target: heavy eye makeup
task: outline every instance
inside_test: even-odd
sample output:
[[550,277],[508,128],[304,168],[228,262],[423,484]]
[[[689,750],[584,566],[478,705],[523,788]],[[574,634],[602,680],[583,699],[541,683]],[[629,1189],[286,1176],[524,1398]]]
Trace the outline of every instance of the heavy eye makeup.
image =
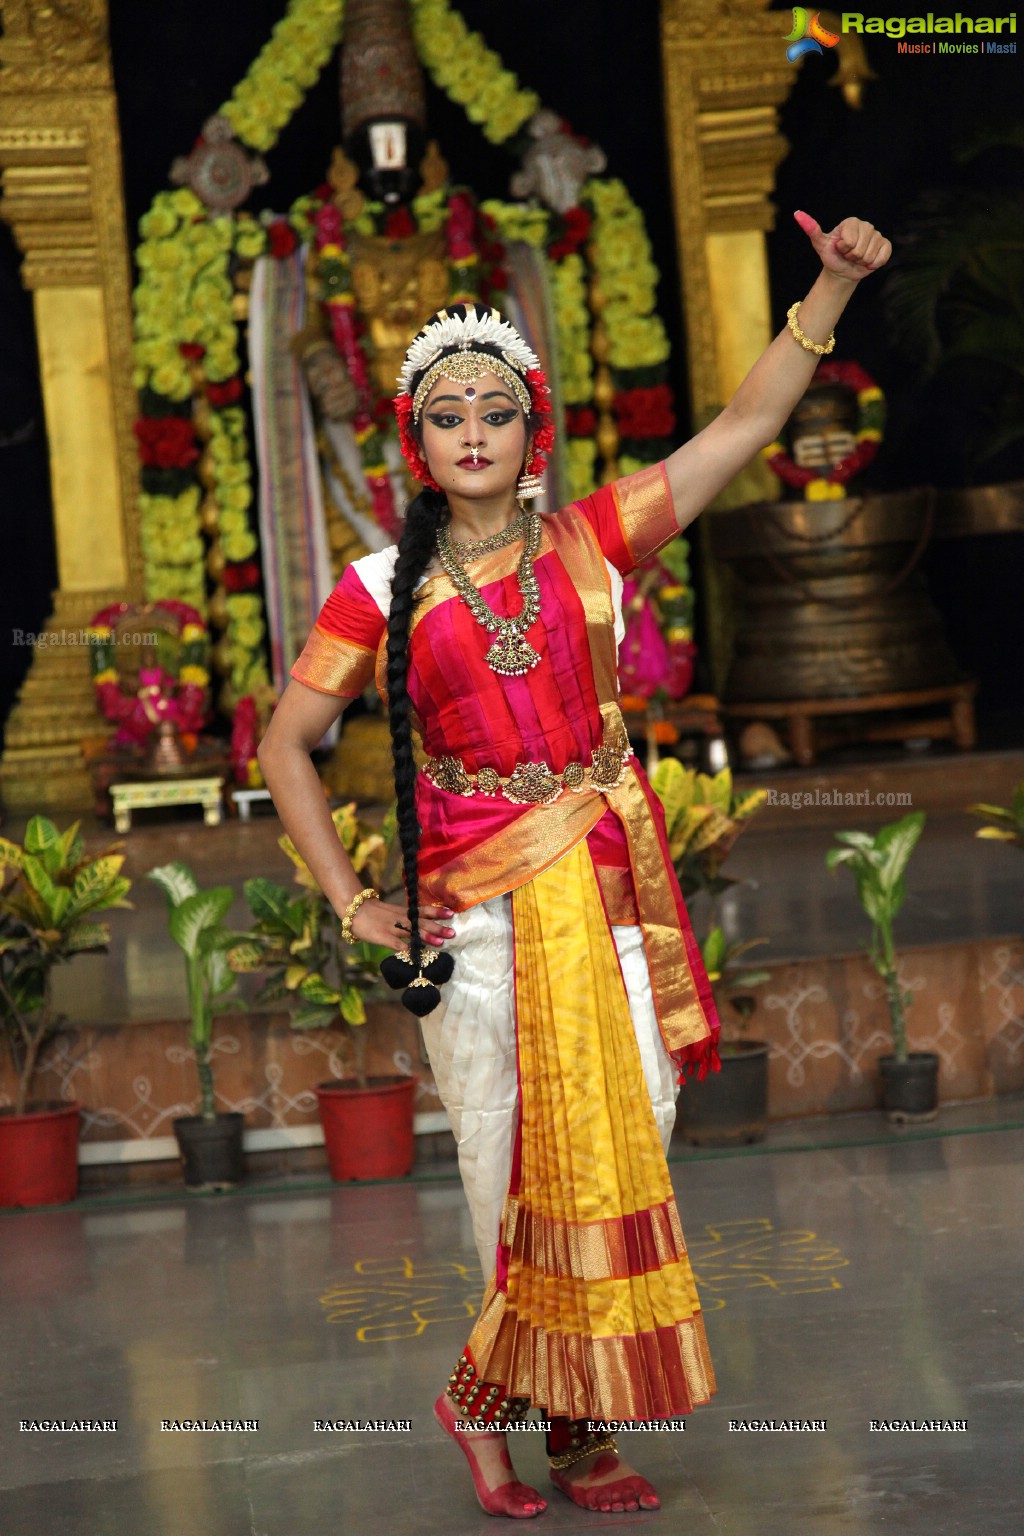
[[[433,425],[444,431],[463,424],[464,418],[454,412],[428,412],[425,417]],[[517,409],[496,409],[486,413],[482,419],[488,426],[499,427],[509,424],[517,419],[520,413]]]

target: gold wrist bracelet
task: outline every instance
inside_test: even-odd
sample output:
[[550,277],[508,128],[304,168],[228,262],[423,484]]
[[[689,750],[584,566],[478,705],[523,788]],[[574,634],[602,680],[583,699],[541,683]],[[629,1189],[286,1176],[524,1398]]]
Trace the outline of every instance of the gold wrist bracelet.
[[350,902],[341,921],[341,935],[344,942],[350,945],[358,942],[352,931],[352,922],[361,905],[368,899],[379,899],[379,894],[375,888],[364,888]]
[[826,343],[816,343],[806,336],[798,324],[797,317],[802,301],[796,301],[787,312],[787,325],[793,335],[803,348],[820,356],[830,354],[834,348],[835,342],[834,329]]

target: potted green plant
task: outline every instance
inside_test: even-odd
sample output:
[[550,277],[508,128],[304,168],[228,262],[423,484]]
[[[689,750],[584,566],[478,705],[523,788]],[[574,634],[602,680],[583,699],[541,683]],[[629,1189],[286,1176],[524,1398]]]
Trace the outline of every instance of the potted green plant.
[[699,945],[723,1028],[719,1049],[723,1069],[699,1082],[687,1081],[680,1096],[677,1120],[680,1134],[697,1145],[724,1145],[761,1140],[768,1122],[768,1043],[746,1035],[757,1001],[751,990],[769,979],[766,969],[748,969],[743,956],[768,940],[760,938],[729,942],[718,918],[719,899],[736,881],[722,872],[722,864],[741,833],[766,800],[766,791],[757,789],[736,794],[728,767],[712,777],[685,767],[675,759],[665,758],[658,763],[650,780],[665,810],[669,849],[684,897],[688,900],[703,891],[707,898],[709,927]]
[[[343,1064],[342,1077],[318,1085],[316,1091],[331,1175],[334,1180],[405,1176],[413,1163],[413,1099],[417,1078],[405,1074],[367,1075],[365,1059],[367,1003],[389,996],[379,976],[380,962],[392,952],[386,947],[363,943],[347,946],[341,938],[341,920],[315,880],[287,834],[278,843],[294,864],[298,893],[261,876],[245,881],[244,891],[252,913],[253,924],[227,954],[233,970],[267,973],[256,1001],[286,1003],[293,1029],[332,1029],[340,1033]],[[334,827],[361,881],[367,885],[381,885],[396,831],[393,812],[378,831],[358,818],[354,802],[332,812]]]
[[69,1024],[53,1005],[54,968],[82,953],[106,950],[110,936],[107,924],[96,919],[99,912],[132,904],[125,899],[132,883],[120,873],[124,861],[119,842],[97,853],[87,853],[77,822],[63,832],[44,816],[33,816],[28,822],[23,846],[0,837],[0,1027],[16,1082],[14,1105],[0,1111],[0,1207],[63,1203],[74,1198],[78,1187],[79,1103],[39,1102],[30,1099],[41,1054]]
[[1004,841],[1024,850],[1024,779],[1014,787],[1011,806],[1003,807],[985,803],[974,803],[967,808],[969,812],[985,819],[989,824],[977,829],[975,835],[982,839]]
[[834,834],[843,847],[829,849],[825,861],[831,873],[844,864],[855,877],[858,897],[872,927],[868,955],[885,986],[893,1040],[893,1052],[877,1058],[882,1082],[882,1106],[887,1118],[894,1123],[933,1119],[937,1113],[939,1056],[936,1052],[907,1050],[906,1015],[913,995],[900,986],[893,936],[893,922],[905,899],[904,871],[924,828],[925,813],[919,810],[881,828],[873,835],[860,831],[841,831]]
[[217,1111],[213,1063],[214,1026],[217,1015],[245,1006],[237,995],[237,980],[226,959],[226,949],[236,942],[236,935],[223,924],[236,895],[227,885],[201,890],[191,869],[179,860],[150,870],[146,876],[162,887],[168,903],[168,926],[171,937],[184,954],[190,1020],[188,1042],[194,1053],[199,1087],[200,1110],[197,1115],[178,1117],[172,1122],[183,1166],[185,1186],[192,1193],[232,1188],[244,1175],[243,1139],[244,1117],[241,1113]]

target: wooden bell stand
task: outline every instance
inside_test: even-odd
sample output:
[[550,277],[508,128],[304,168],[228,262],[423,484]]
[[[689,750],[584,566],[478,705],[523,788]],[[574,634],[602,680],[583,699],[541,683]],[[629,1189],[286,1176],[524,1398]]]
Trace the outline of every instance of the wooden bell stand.
[[[974,703],[977,681],[969,679],[945,686],[853,698],[767,702],[731,702],[720,705],[723,715],[736,720],[782,720],[787,728],[789,746],[797,765],[803,767],[814,765],[818,751],[853,741],[873,742],[916,739],[951,739],[959,750],[972,750],[976,742]],[[855,725],[841,730],[817,724],[839,716],[863,716]],[[871,718],[886,713],[897,717],[886,720]],[[925,717],[913,713],[922,709],[930,711]]]

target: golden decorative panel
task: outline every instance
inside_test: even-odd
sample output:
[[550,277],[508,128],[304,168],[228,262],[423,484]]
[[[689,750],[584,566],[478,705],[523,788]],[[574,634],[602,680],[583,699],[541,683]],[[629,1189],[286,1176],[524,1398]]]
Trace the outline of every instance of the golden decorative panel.
[[132,381],[131,276],[121,185],[120,137],[108,46],[106,0],[5,0],[0,46],[0,216],[10,225],[23,256],[22,281],[33,297],[49,449],[59,585],[53,613],[35,646],[32,665],[8,724],[0,776],[5,804],[22,809],[89,804],[88,786],[81,760],[81,738],[103,728],[94,707],[86,647],[74,635],[105,602],[141,597],[142,570],[138,522],[138,459],[131,425],[138,411]]
[[772,229],[775,211],[770,200],[776,168],[789,148],[777,125],[777,111],[792,86],[796,71],[786,58],[781,13],[765,12],[765,0],[720,0],[710,5],[692,0],[662,0],[662,39],[667,129],[688,342],[688,359],[695,426],[702,426],[724,403],[722,342],[710,268],[713,255],[717,271],[727,270],[730,290],[753,283],[747,306],[759,309],[757,333],[746,342],[761,351],[771,338],[767,272],[751,259],[751,241],[740,241],[734,252],[722,243],[712,254],[710,236]]
[[[795,67],[787,61],[784,43],[785,13],[766,11],[767,0],[662,0],[662,48],[667,132],[683,304],[693,429],[701,430],[720,410],[773,336],[764,233],[773,227],[775,211],[771,199],[777,167],[789,148],[778,128],[777,113],[795,79]],[[720,692],[727,671],[734,624],[729,576],[713,557],[704,519],[698,529],[706,580],[707,628],[713,685]],[[712,508],[777,497],[779,486],[763,461],[756,457],[713,502]]]

